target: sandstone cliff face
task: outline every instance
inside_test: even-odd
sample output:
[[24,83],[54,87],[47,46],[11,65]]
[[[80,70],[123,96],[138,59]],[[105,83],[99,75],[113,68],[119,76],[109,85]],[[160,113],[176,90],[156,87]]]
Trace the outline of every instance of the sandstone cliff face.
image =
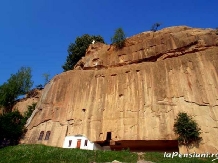
[[[35,88],[36,89],[31,90],[25,97],[16,101],[15,102],[13,106],[12,107],[12,111],[17,110],[23,115],[24,115],[24,113],[28,110],[28,106],[30,106],[34,103],[37,103],[39,100],[41,96],[42,90],[43,89],[39,89]],[[3,113],[4,108],[3,107],[1,108],[0,106],[0,114],[4,114]]]
[[[198,148],[191,149],[191,151],[200,152],[218,152],[218,144],[217,140],[218,126],[218,37],[212,29],[196,29],[183,26],[167,28],[156,32],[146,32],[139,34],[127,39],[125,47],[120,50],[115,50],[113,46],[98,43],[91,45],[87,51],[86,56],[79,61],[74,70],[63,73],[54,77],[45,88],[35,111],[28,123],[28,131],[24,140],[25,143],[41,143],[54,146],[62,146],[65,136],[69,135],[84,134],[92,141],[102,141],[106,139],[107,132],[111,132],[111,137],[113,141],[124,140],[172,140],[176,139],[173,130],[174,120],[179,111],[183,111],[193,116],[201,128],[203,140]],[[38,141],[40,131],[51,131],[50,139],[46,140]],[[180,152],[185,152],[184,148],[180,147]]]
[[13,110],[17,110],[22,114],[23,114],[28,110],[28,106],[32,105],[33,103],[37,103],[39,101],[42,91],[43,90],[38,89],[34,89],[32,90],[27,94],[25,98],[17,100],[12,109]]

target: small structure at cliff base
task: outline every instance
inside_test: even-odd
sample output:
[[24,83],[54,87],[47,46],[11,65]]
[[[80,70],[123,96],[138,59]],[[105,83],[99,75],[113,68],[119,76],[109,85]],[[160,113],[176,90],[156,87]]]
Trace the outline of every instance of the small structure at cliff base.
[[100,150],[102,149],[99,144],[94,143],[89,140],[88,139],[88,138],[82,135],[75,135],[73,136],[66,136],[63,144],[63,148],[76,148],[80,149],[93,150]]

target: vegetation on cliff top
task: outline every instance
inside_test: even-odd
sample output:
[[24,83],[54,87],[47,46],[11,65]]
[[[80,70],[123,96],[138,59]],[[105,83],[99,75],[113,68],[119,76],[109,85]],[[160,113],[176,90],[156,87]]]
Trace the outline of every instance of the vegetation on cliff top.
[[125,45],[125,41],[126,37],[124,32],[122,28],[117,28],[119,29],[115,30],[115,33],[113,37],[111,38],[112,44],[114,44],[117,49],[120,49],[124,47]]
[[151,30],[151,31],[156,32],[158,28],[159,26],[160,28],[161,23],[156,23],[152,25]]
[[65,63],[62,67],[64,71],[72,70],[73,68],[80,59],[84,56],[85,56],[86,50],[90,44],[91,44],[93,40],[96,42],[100,42],[104,43],[104,39],[100,35],[96,36],[91,36],[87,34],[85,34],[80,37],[77,37],[74,43],[71,43],[68,48],[68,55]]

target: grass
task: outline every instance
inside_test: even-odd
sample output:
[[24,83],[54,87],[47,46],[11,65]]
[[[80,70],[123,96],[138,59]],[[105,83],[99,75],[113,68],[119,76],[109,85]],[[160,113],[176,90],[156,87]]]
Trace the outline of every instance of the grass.
[[184,157],[183,158],[179,157],[178,156],[173,158],[165,157],[164,158],[164,153],[149,152],[144,154],[144,159],[147,160],[157,163],[218,163],[218,160],[216,160],[212,162],[212,160],[216,157],[210,158],[198,158],[194,157],[190,158]]
[[[95,151],[87,150],[71,149],[67,149],[42,145],[19,145],[7,147],[0,149],[0,163],[15,163],[13,162],[20,163],[87,163],[96,162],[100,163],[107,162],[112,162],[113,160],[117,160],[121,162],[132,163],[136,163],[138,158],[138,154],[127,151]],[[157,163],[218,163],[218,160],[212,161],[213,158],[179,158],[181,157],[168,158],[164,157],[164,153],[147,152],[143,154],[145,160],[150,161]]]
[[72,149],[67,149],[55,147],[51,147],[42,145],[16,145],[18,146],[13,146],[7,147],[0,149],[0,163],[15,163],[13,162],[20,163],[81,163],[102,162],[111,162],[114,160],[119,160],[117,161],[136,163],[137,161],[137,154],[128,152],[129,151],[93,151],[88,150]]

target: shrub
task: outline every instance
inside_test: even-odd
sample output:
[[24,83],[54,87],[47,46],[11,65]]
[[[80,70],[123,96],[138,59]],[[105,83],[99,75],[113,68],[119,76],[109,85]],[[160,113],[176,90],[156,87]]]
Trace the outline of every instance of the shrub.
[[44,88],[42,84],[38,84],[40,85],[36,85],[36,88],[42,90]]
[[126,37],[124,32],[122,28],[118,28],[115,32],[114,36],[111,38],[112,44],[114,44],[117,49],[120,49],[124,47],[125,45],[125,41]]
[[179,145],[184,145],[188,148],[187,149],[193,145],[198,145],[199,143],[202,139],[200,136],[201,132],[199,131],[201,130],[197,123],[193,120],[191,116],[187,115],[187,113],[180,112],[177,116],[174,125],[174,131],[177,136],[178,134],[178,139]]
[[10,145],[17,145],[24,134],[25,134],[26,130],[24,125],[25,125],[27,120],[35,109],[36,105],[36,103],[32,103],[34,104],[28,106],[28,110],[24,113],[24,116],[22,116],[18,110],[0,115],[0,148],[3,147]]
[[151,30],[151,31],[156,32],[158,28],[161,24],[162,23],[156,23],[152,25]]
[[13,112],[2,114],[4,115],[0,115],[0,132],[1,130],[0,139],[0,147],[3,147],[9,145],[14,145],[18,144],[20,139],[23,134],[25,129],[24,128],[24,124],[23,117],[20,113],[19,111],[13,111]]

